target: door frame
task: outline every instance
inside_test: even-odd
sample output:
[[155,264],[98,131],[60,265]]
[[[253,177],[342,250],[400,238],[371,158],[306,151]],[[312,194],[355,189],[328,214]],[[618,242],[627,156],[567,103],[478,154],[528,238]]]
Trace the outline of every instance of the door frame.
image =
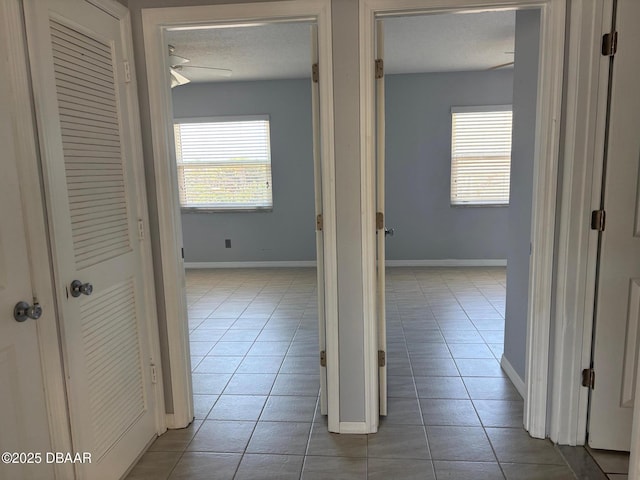
[[[9,108],[14,118],[15,149],[17,156],[22,159],[18,163],[18,176],[21,189],[21,197],[33,294],[43,308],[43,315],[37,322],[37,332],[50,439],[52,451],[72,452],[72,447],[64,370],[60,350],[60,336],[53,281],[46,213],[35,122],[33,111],[33,102],[24,23],[21,0],[11,0],[0,3],[0,17],[5,19],[8,43],[5,47],[11,67],[7,73],[13,100]],[[56,464],[53,469],[57,478],[73,478],[73,464]],[[26,193],[24,186],[31,186]]]
[[[140,340],[148,343],[151,364],[160,365],[160,349],[154,288],[153,283],[154,274],[151,259],[151,241],[144,228],[148,225],[147,193],[144,176],[138,96],[133,57],[133,41],[129,9],[114,0],[84,0],[118,20],[124,48],[123,61],[130,65],[130,81],[121,94],[126,96],[127,109],[126,115],[122,115],[122,128],[132,132],[124,140],[123,150],[133,163],[134,180],[136,184],[135,215],[141,224],[140,243],[141,269],[145,280],[142,295],[148,337]],[[45,81],[40,75],[40,67],[34,69],[29,62],[30,57],[37,59],[43,53],[39,51],[28,51],[27,39],[42,34],[27,23],[23,23],[24,41],[22,54],[24,63],[23,84],[24,135],[30,137],[34,167],[29,184],[33,178],[39,178],[40,197],[32,199],[42,211],[42,236],[38,237],[43,249],[46,243],[47,261],[52,298],[51,305],[57,320],[61,315],[60,307],[65,292],[56,288],[57,274],[55,263],[56,252],[52,226],[55,222],[50,207],[52,203],[47,179],[51,174],[47,160],[52,139],[44,135],[40,130],[39,119],[35,114],[41,102],[52,101],[39,95],[38,85]],[[73,451],[70,427],[71,414],[67,398],[66,361],[62,338],[64,332],[60,322],[56,320],[56,333],[50,330],[45,347],[49,350],[46,358],[51,362],[58,361],[62,377],[62,393],[58,384],[53,382],[51,388],[56,388],[57,403],[50,413],[56,423],[56,433],[62,441],[68,441],[68,445],[57,451]],[[162,379],[159,378],[150,394],[154,399],[154,419],[157,435],[166,431],[164,413],[164,398],[162,394]],[[25,10],[33,9],[33,0],[18,0]],[[65,431],[56,417],[66,418]],[[65,416],[62,417],[62,403],[64,399]],[[57,381],[45,377],[45,383]],[[50,341],[56,337],[55,348]],[[35,61],[38,66],[46,63]],[[40,260],[44,263],[44,256]]]
[[613,0],[572,0],[567,51],[568,61],[565,91],[565,142],[563,154],[564,171],[561,188],[562,192],[559,208],[556,292],[554,341],[549,432],[550,439],[559,444],[584,445],[586,441],[589,391],[580,384],[579,373],[590,366],[595,298],[598,239],[598,232],[591,229],[589,223],[591,212],[600,208],[605,140],[609,66],[609,58],[600,53],[602,34],[610,32],[612,23]]
[[384,16],[423,13],[448,13],[477,10],[516,8],[540,8],[540,61],[539,65],[532,212],[532,251],[530,260],[525,385],[524,427],[534,437],[543,439],[546,435],[548,383],[553,285],[557,187],[560,141],[565,34],[566,0],[360,0],[360,87],[361,151],[361,185],[363,212],[362,224],[363,250],[362,260],[365,279],[365,318],[369,319],[365,327],[367,354],[365,364],[368,386],[368,420],[372,426],[377,424],[377,342],[375,324],[376,315],[375,260],[375,102],[374,72],[375,19]]
[[173,146],[173,112],[168,79],[168,64],[163,30],[171,27],[194,25],[314,20],[318,26],[320,108],[322,189],[324,246],[324,271],[328,409],[328,423],[330,431],[339,431],[338,311],[335,192],[332,44],[331,39],[331,0],[299,0],[294,2],[288,1],[142,9],[142,18],[149,98],[153,160],[156,191],[160,252],[161,274],[159,293],[164,299],[172,398],[174,413],[167,415],[169,426],[175,428],[185,427],[193,418],[193,405],[189,351],[189,336],[184,281],[184,263],[181,257],[182,240],[177,175]]

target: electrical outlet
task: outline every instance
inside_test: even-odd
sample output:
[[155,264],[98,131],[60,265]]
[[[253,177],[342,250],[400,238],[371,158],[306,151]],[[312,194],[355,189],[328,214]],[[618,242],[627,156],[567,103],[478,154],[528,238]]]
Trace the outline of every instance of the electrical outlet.
[[225,248],[231,248],[231,240],[229,239],[225,239]]

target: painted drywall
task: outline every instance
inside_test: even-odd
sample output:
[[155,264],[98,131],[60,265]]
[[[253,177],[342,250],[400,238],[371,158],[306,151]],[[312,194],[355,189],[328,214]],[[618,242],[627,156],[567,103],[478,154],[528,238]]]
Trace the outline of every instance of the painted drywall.
[[[449,200],[451,133],[450,106],[495,105],[510,104],[512,100],[513,73],[511,69],[502,71],[394,75],[386,76],[386,224],[395,229],[395,236],[387,238],[387,256],[388,260],[506,259],[508,207],[452,207]],[[175,118],[262,114],[270,114],[272,155],[274,209],[266,213],[182,213],[185,258],[186,262],[313,261],[315,257],[310,87],[309,80],[287,80],[185,85],[172,90]],[[231,239],[232,249],[225,248],[224,239]]]
[[508,69],[499,71],[388,75],[385,83],[386,131],[386,226],[395,230],[394,237],[387,237],[386,248],[388,260],[473,259],[505,259],[507,254],[507,231],[508,207],[451,207],[450,202],[451,149],[451,107],[512,104],[513,71]]
[[[339,301],[338,308],[340,355],[340,421],[345,422],[361,422],[365,419],[364,344],[364,323],[374,321],[363,317],[363,277],[361,257],[362,240],[360,206],[360,160],[359,127],[358,0],[332,0],[332,31],[333,43],[340,46],[333,49],[334,85],[335,146],[336,168],[336,197]],[[152,242],[158,313],[166,406],[167,413],[173,411],[171,400],[171,365],[169,361],[166,334],[166,299],[162,296],[163,276],[159,239],[157,197],[153,152],[145,54],[141,13],[143,8],[147,8],[229,3],[245,3],[237,0],[129,0],[134,44],[134,54],[139,95],[144,160],[150,218],[150,237]]]
[[335,145],[336,209],[338,259],[337,266],[338,288],[340,405],[340,422],[364,423],[366,418],[365,395],[365,322],[373,323],[374,319],[364,317],[362,247],[363,242],[361,216],[360,117],[359,91],[358,0],[332,0],[332,35],[333,45],[341,47],[333,48]]
[[[310,79],[275,81],[189,84],[172,89],[175,119],[188,118],[268,114],[270,122],[273,210],[264,212],[182,213],[185,262],[232,262],[236,261],[315,260],[315,229],[311,100]],[[225,239],[231,240],[231,248],[225,248]]]
[[[387,242],[388,259],[506,259],[507,208],[452,208],[449,203],[451,105],[511,104],[513,77],[511,69],[506,71],[397,75],[387,77],[387,225],[395,227],[396,235]],[[191,262],[282,261],[315,259],[310,85],[308,80],[287,80],[186,85],[172,90],[175,119],[213,116],[266,114],[270,115],[274,210],[267,213],[182,213],[185,260]],[[358,169],[338,155],[336,162],[336,176],[339,187],[337,201],[352,212],[338,211],[338,241],[350,248],[338,254],[339,284],[354,287],[338,289],[340,309],[351,318],[361,317],[362,307],[352,299],[359,294],[360,247],[358,242],[359,226],[350,220],[359,210]],[[341,387],[341,414],[350,419],[364,418],[363,384],[358,381],[363,351],[343,342],[339,358],[351,360],[340,362],[341,378],[352,379]],[[357,338],[362,332],[361,322],[340,322],[341,335]],[[349,122],[336,119],[336,142],[348,136]],[[231,238],[232,248],[226,249],[223,242]],[[342,102],[353,102],[354,98],[344,98]]]
[[[340,421],[345,422],[362,422],[365,417],[364,347],[363,282],[361,251],[362,245],[359,184],[360,180],[359,112],[358,0],[332,0],[332,43],[341,47],[333,49],[333,65],[335,74],[334,93],[336,180],[337,250],[339,261],[337,272],[340,294],[338,309],[340,356]],[[145,52],[141,13],[143,8],[171,7],[231,3],[247,3],[243,0],[129,0],[133,35],[134,55],[138,85],[144,158],[150,219],[150,235],[152,243],[159,324],[166,406],[167,413],[173,411],[171,396],[171,366],[168,355],[166,332],[166,300],[162,294],[163,278],[161,247],[159,240],[158,195],[156,188]]]
[[507,284],[504,355],[521,379],[525,379],[525,370],[530,249],[531,233],[532,183],[534,160],[538,67],[540,16],[539,10],[523,10],[516,13],[515,63],[514,68],[512,160],[511,169],[511,192],[508,227]]

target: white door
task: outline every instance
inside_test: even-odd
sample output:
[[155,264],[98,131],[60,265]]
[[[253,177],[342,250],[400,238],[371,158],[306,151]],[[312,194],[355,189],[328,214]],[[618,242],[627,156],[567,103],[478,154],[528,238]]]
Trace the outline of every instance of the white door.
[[[380,356],[386,355],[386,318],[385,246],[386,229],[384,221],[385,203],[385,101],[384,76],[378,73],[378,68],[376,68],[376,182],[376,194],[377,266],[377,287],[378,301],[377,306],[378,318],[377,335],[378,339],[379,371],[379,413],[383,416],[387,415],[387,377],[386,358],[381,360]],[[379,20],[376,24],[376,60],[382,63],[384,54],[384,34],[383,21]]]
[[[4,454],[0,463],[0,479],[53,479],[53,466],[46,463],[45,453],[51,450],[40,357],[38,343],[37,320],[29,319],[20,323],[13,318],[14,306],[21,300],[33,305],[33,297],[20,194],[28,194],[28,185],[19,186],[11,113],[6,106],[11,105],[9,83],[5,81],[0,84],[0,144],[2,148],[2,173],[0,177],[0,216],[2,223],[0,230],[0,453],[38,452],[42,455],[40,464],[35,457],[32,464],[22,464],[21,459],[11,454],[9,460],[17,463],[5,463]],[[4,49],[0,54],[0,67],[4,72],[10,68],[7,57],[7,53]],[[0,21],[0,41],[7,46],[3,33],[7,31]],[[44,266],[43,274],[47,275],[48,267]],[[50,310],[43,315],[55,315]]]
[[90,479],[118,479],[156,435],[154,397],[149,337],[144,299],[145,288],[142,263],[142,244],[138,231],[137,187],[134,166],[142,159],[133,157],[132,136],[135,131],[128,110],[134,86],[125,60],[127,31],[124,22],[87,1],[27,0],[24,4],[37,119],[52,241],[52,250],[61,321],[63,354],[66,368],[73,447],[75,452],[91,452],[92,463],[76,465],[78,477]]
[[[319,80],[318,71],[319,65],[317,25],[311,25],[311,41],[312,79],[311,83],[312,93],[312,117],[313,139],[314,183],[314,191],[316,222],[316,256],[318,311],[319,341],[320,352],[326,352],[326,333],[325,310],[324,279],[324,242],[322,226],[322,184],[321,149],[319,95]],[[327,377],[326,361],[320,361],[320,406],[322,415],[328,415]],[[326,360],[326,353],[324,359]]]
[[628,451],[630,446],[636,372],[640,342],[640,192],[639,188],[640,138],[640,96],[638,92],[640,37],[640,3],[635,0],[618,0],[616,20],[619,39],[618,49],[613,61],[609,132],[604,189],[605,229],[601,237],[593,358],[595,374],[594,388],[591,394],[589,429],[589,445],[594,448]]

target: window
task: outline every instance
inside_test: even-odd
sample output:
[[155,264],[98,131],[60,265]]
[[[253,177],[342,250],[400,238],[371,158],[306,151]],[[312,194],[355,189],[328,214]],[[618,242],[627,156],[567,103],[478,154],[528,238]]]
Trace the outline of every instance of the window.
[[265,116],[258,117],[245,117],[179,120],[174,126],[179,187],[180,203],[183,208],[189,208],[213,210],[255,210],[272,208],[272,191],[269,118]]
[[509,193],[511,149],[512,115],[511,106],[492,106],[488,107],[452,107],[451,205],[509,205]]

